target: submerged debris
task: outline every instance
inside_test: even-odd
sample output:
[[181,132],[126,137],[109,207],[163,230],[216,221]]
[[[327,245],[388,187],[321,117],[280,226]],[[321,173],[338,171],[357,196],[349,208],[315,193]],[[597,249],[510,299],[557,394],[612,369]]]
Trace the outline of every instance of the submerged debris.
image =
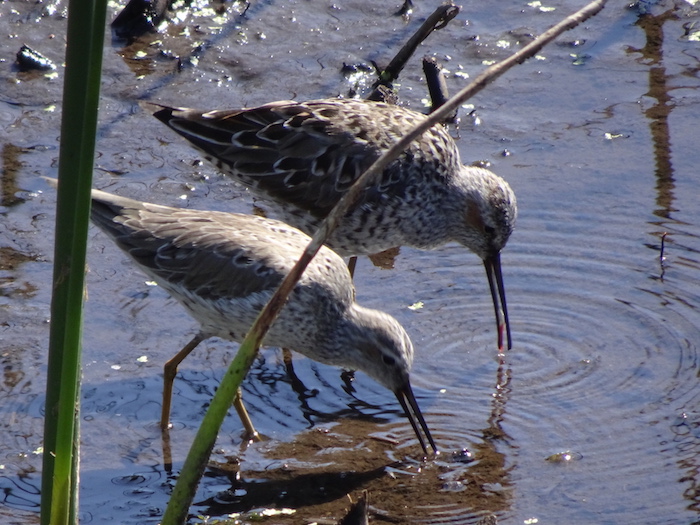
[[56,69],[55,64],[49,59],[26,45],[23,45],[16,55],[18,68],[22,71],[38,70],[39,71],[48,71]]
[[130,0],[129,2],[113,21],[111,25],[113,31],[116,37],[120,39],[131,40],[156,29],[163,19],[168,6],[168,0]]
[[368,492],[365,490],[357,501],[353,503],[346,516],[339,521],[338,525],[369,525],[368,510]]
[[394,16],[401,16],[404,20],[406,22],[410,21],[410,17],[413,13],[414,7],[412,0],[404,0],[403,4],[399,10],[394,13]]

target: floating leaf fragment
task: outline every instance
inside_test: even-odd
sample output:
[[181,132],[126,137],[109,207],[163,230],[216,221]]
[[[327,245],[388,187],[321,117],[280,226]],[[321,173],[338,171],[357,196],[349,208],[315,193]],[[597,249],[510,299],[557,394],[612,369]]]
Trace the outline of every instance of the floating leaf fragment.
[[611,140],[624,137],[624,134],[620,133],[613,133],[607,132],[604,134],[604,138],[607,140]]
[[582,454],[576,452],[568,451],[564,451],[553,454],[545,459],[547,461],[553,463],[566,463],[582,459]]

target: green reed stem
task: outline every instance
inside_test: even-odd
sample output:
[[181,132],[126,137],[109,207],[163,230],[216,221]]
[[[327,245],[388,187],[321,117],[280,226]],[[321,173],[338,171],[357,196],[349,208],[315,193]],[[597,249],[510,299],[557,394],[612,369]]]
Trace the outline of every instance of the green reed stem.
[[222,423],[233,401],[239,387],[253,362],[264,334],[259,328],[255,331],[255,325],[240,347],[238,352],[222,379],[220,385],[212,399],[209,407],[197,432],[161,521],[161,525],[179,525],[185,523],[190,505],[194,497],[199,481],[203,474]]
[[41,509],[41,525],[74,524],[78,522],[79,402],[81,338],[86,245],[90,206],[90,192],[92,179],[106,14],[106,2],[102,0],[70,0],[68,11],[67,46],[62,115],[53,282],[47,387],[45,414]]

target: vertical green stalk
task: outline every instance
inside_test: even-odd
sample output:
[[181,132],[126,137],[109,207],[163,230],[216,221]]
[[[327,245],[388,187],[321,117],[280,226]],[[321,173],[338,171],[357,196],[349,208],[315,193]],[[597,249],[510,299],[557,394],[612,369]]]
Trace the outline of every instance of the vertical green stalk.
[[81,338],[86,244],[90,207],[90,191],[92,180],[106,13],[106,0],[69,0],[65,76],[63,98],[53,282],[45,420],[41,510],[41,524],[46,525],[77,524],[78,489],[79,437],[78,430]]
[[265,330],[258,328],[258,323],[253,327],[240,347],[238,352],[221,381],[195,437],[161,521],[161,525],[180,525],[186,522],[189,508],[196,492],[197,486],[203,474],[222,423],[233,401],[237,391],[254,360]]

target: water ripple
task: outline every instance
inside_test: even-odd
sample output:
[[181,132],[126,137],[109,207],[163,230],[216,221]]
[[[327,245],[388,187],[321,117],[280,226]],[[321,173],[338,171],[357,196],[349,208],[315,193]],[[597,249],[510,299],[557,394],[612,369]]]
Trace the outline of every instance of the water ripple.
[[[686,486],[684,496],[693,508],[698,508],[698,466],[694,454],[698,451],[697,412],[692,405],[698,395],[700,322],[697,250],[697,234],[686,225],[682,240],[666,242],[665,260],[660,259],[659,244],[648,243],[649,233],[630,227],[630,218],[623,206],[618,212],[601,216],[540,209],[522,217],[517,233],[503,258],[515,347],[499,358],[495,349],[491,304],[478,270],[465,267],[459,247],[447,247],[442,254],[403,253],[411,258],[399,260],[396,266],[409,276],[408,290],[436,290],[417,312],[398,314],[418,343],[413,384],[427,390],[426,410],[436,438],[443,451],[465,447],[479,450],[486,445],[510,468],[505,480],[533,493],[533,501],[519,500],[518,507],[505,511],[520,516],[556,519],[556,509],[574,501],[595,500],[605,511],[609,523],[660,516],[677,505],[679,484]],[[471,523],[476,519],[473,510],[450,505],[433,509],[431,522]],[[596,510],[581,508],[581,518],[600,522]],[[660,479],[645,484],[645,472],[654,472]],[[629,480],[639,480],[621,496],[616,487],[628,486]],[[577,461],[547,461],[566,453]],[[438,270],[432,273],[421,270],[430,264]],[[675,477],[670,462],[679,463]],[[533,504],[539,498],[547,504]]]

